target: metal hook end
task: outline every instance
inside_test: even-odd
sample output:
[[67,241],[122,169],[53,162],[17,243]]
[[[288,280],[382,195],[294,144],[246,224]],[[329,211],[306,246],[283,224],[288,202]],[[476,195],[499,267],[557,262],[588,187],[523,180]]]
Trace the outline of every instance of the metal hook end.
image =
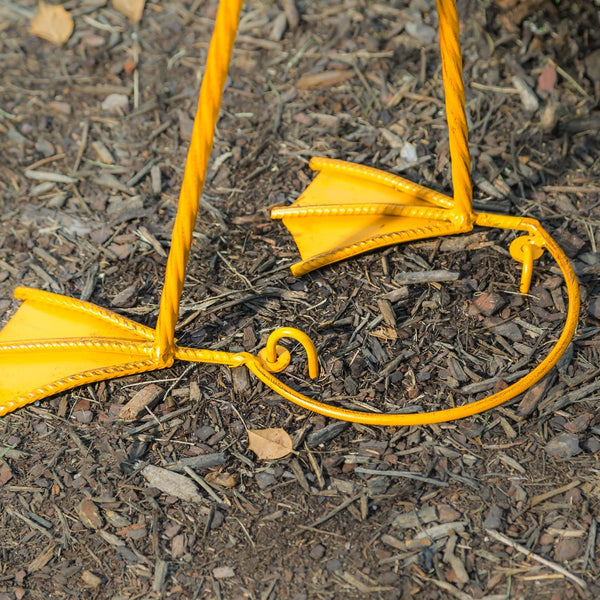
[[259,357],[264,365],[269,371],[274,373],[279,372],[287,367],[291,359],[289,351],[276,343],[284,337],[292,338],[301,344],[306,351],[307,357],[309,376],[312,379],[316,378],[319,373],[318,357],[315,346],[309,336],[300,330],[291,327],[277,328],[270,334],[265,348],[259,352]]
[[522,268],[520,288],[520,292],[524,294],[528,293],[531,285],[533,270],[533,262],[543,254],[543,248],[535,237],[530,235],[527,235],[514,239],[510,246],[510,255],[518,262],[523,264]]

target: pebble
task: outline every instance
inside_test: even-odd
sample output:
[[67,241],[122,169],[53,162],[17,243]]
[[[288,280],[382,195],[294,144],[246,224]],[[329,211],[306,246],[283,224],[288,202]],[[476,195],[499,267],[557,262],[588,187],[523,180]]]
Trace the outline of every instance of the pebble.
[[554,560],[561,562],[570,561],[581,555],[584,549],[584,545],[582,544],[580,539],[574,538],[565,538],[557,542],[554,553]]
[[116,114],[122,114],[128,111],[129,105],[129,100],[127,95],[123,94],[114,93],[107,96],[103,102],[102,102],[101,106],[104,111]]
[[315,560],[319,560],[324,556],[325,552],[325,548],[324,546],[320,544],[316,544],[316,545],[312,547],[309,554],[312,559]]
[[545,450],[551,456],[559,458],[569,458],[578,454],[582,451],[579,445],[579,440],[577,435],[570,433],[562,433],[552,438],[546,445]]
[[35,145],[35,149],[46,157],[53,156],[55,153],[55,148],[53,144],[44,138],[40,137],[37,141]]
[[502,524],[503,510],[500,506],[496,505],[492,505],[489,510],[483,524],[485,528],[490,529],[500,529]]
[[424,44],[430,44],[434,41],[436,34],[436,30],[432,27],[423,23],[415,22],[407,22],[405,28],[406,32],[412,37],[420,42]]
[[326,569],[330,572],[334,572],[341,571],[342,568],[342,564],[340,560],[341,559],[335,558],[327,561],[325,564]]
[[407,142],[402,146],[400,154],[401,158],[405,160],[407,163],[412,164],[418,161],[418,157],[417,150],[415,145],[409,142]]

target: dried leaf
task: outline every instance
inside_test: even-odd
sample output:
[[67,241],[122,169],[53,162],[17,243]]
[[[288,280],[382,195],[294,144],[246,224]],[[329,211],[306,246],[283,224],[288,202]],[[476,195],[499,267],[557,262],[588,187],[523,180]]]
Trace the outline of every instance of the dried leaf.
[[71,15],[60,5],[48,5],[42,0],[40,0],[37,11],[30,24],[30,32],[34,35],[58,45],[64,44],[70,37],[74,28],[74,21]]
[[141,20],[143,13],[146,0],[113,0],[113,8],[124,15],[127,16],[132,23],[137,23]]
[[273,460],[287,456],[292,451],[293,443],[291,438],[282,428],[270,428],[259,430],[248,430],[248,448],[254,452],[259,459],[268,460]]

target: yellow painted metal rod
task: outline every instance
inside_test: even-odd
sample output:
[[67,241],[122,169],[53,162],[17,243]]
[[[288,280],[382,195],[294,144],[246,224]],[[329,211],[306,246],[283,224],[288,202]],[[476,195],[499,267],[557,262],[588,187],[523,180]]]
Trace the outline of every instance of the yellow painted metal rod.
[[555,259],[564,276],[569,300],[568,309],[564,328],[554,347],[539,365],[521,379],[503,390],[483,399],[462,406],[425,413],[403,414],[390,414],[372,413],[350,410],[317,401],[291,388],[282,382],[270,372],[257,360],[246,362],[247,367],[261,380],[272,389],[288,400],[304,408],[332,418],[358,423],[381,426],[414,426],[446,422],[479,414],[502,404],[524,392],[547,374],[554,366],[565,351],[573,336],[577,325],[580,306],[579,289],[575,274],[565,254],[538,222],[532,219],[512,217],[484,214],[478,214],[476,223],[483,226],[509,228],[525,231],[539,238],[545,247]]
[[196,222],[199,202],[206,176],[208,162],[213,144],[214,132],[217,123],[223,90],[227,76],[231,54],[236,35],[243,0],[220,0],[213,35],[211,39],[204,76],[202,81],[198,105],[179,199],[178,210],[173,229],[171,247],[167,263],[164,286],[162,292],[155,342],[158,360],[166,366],[173,361],[175,350],[174,332],[179,313],[179,307],[190,250],[193,230]]
[[470,175],[471,164],[468,143],[468,129],[465,108],[465,95],[462,77],[462,58],[459,39],[459,22],[456,7],[456,0],[437,0],[439,23],[440,46],[443,70],[443,81],[445,97],[446,115],[448,124],[454,204],[455,208],[463,214],[463,218],[472,220],[472,185]]

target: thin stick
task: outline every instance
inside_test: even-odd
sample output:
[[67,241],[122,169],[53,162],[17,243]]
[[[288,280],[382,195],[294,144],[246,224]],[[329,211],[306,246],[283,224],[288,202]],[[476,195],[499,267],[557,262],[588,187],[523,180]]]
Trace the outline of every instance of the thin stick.
[[408,471],[390,470],[389,471],[385,470],[382,471],[378,470],[361,467],[356,467],[354,472],[372,475],[395,477],[401,477],[411,479],[444,487],[448,487],[450,483],[439,480],[422,476]]
[[578,577],[559,565],[534,553],[525,547],[504,535],[494,530],[485,528],[485,532],[491,537],[504,544],[509,546],[522,553],[528,558],[530,558],[544,565],[574,582],[583,589],[587,589],[587,583],[582,579]]
[[340,512],[351,504],[358,499],[363,494],[361,493],[347,499],[338,506],[328,513],[319,519],[308,526],[311,529],[315,528],[328,520]]

